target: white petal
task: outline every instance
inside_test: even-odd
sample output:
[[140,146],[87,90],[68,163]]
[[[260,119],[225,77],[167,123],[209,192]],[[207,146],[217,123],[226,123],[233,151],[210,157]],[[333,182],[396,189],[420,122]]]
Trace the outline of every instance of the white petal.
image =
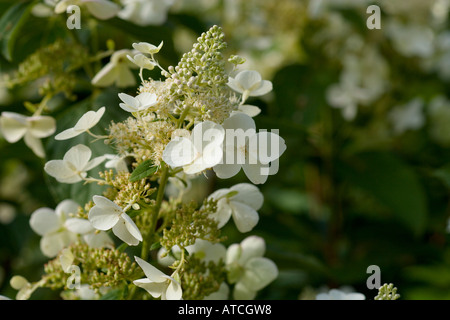
[[83,133],[85,131],[77,131],[73,128],[69,128],[61,132],[55,136],[55,140],[65,140],[70,139]]
[[260,83],[262,79],[261,80],[261,76],[257,71],[249,70],[244,70],[239,73],[235,78],[235,79],[244,89],[245,90],[252,90],[255,85]]
[[217,211],[209,216],[212,216],[210,217],[216,220],[218,224],[218,228],[220,228],[224,226],[229,220],[232,214],[232,209],[228,203],[228,199],[220,199],[217,204]]
[[167,288],[166,292],[165,293],[165,298],[168,300],[181,300],[182,298],[182,290],[181,286],[176,280],[172,280]]
[[267,165],[259,164],[245,164],[242,166],[246,175],[251,182],[255,184],[260,184],[265,183],[268,178],[268,175],[262,173],[262,169],[266,167],[267,167]]
[[124,93],[120,93],[118,96],[124,103],[122,104],[121,102],[120,107],[126,111],[130,112],[134,112],[138,111],[139,105],[139,101],[133,97],[129,95]]
[[177,138],[169,142],[164,150],[163,155],[163,159],[165,163],[172,167],[180,167],[186,165],[190,163],[194,160],[195,152],[193,144],[190,139],[182,137],[177,137]]
[[144,289],[151,295],[155,298],[159,298],[162,294],[164,290],[165,292],[167,288],[167,283],[165,282],[156,283],[149,280],[150,279],[143,278],[145,279],[140,279],[133,281],[135,285]]
[[141,233],[139,229],[131,218],[125,213],[124,212],[121,216],[121,218],[125,221],[125,225],[127,229],[132,236],[139,241],[143,241],[143,239]]
[[69,199],[66,199],[59,203],[55,209],[56,215],[62,220],[64,220],[69,217],[70,214],[75,214],[77,213],[80,206],[74,201]]
[[62,160],[52,160],[45,163],[44,169],[49,175],[53,177],[58,181],[64,183],[75,183],[81,181],[82,179],[77,173],[67,166],[66,161]]
[[238,164],[217,164],[217,165],[213,167],[213,169],[217,176],[218,177],[222,179],[227,179],[232,177],[239,173],[242,167],[242,165]]
[[240,105],[238,110],[246,114],[251,117],[254,117],[260,114],[261,110],[259,107],[251,105]]
[[[254,159],[263,164],[267,164],[279,158],[283,154],[286,149],[286,145],[284,139],[277,134],[270,132],[260,132],[255,135],[249,138],[248,147],[249,158]],[[251,164],[253,162],[248,162]]]
[[240,243],[240,248],[241,246],[242,251],[239,264],[243,265],[252,258],[257,257],[261,257],[264,255],[266,248],[264,239],[258,236],[249,236]]
[[262,207],[264,200],[263,194],[261,192],[257,187],[251,184],[247,183],[240,183],[230,188],[230,191],[236,191],[239,193],[232,197],[232,201],[242,203],[247,205],[256,210],[258,210]]
[[229,79],[227,85],[233,90],[240,93],[243,93],[245,89],[242,86],[236,79],[229,77]]
[[272,82],[267,80],[262,80],[264,81],[261,81],[258,87],[251,90],[250,95],[251,96],[259,96],[264,95],[272,91],[273,87]]
[[63,160],[65,160],[72,164],[76,169],[76,170],[83,171],[89,160],[92,154],[91,150],[86,146],[81,144],[79,144],[66,151],[68,152],[64,155]]
[[140,106],[139,109],[141,111],[146,109],[156,104],[157,102],[157,98],[156,94],[152,93],[144,92],[140,94],[135,98],[139,101]]
[[56,122],[54,118],[49,116],[36,116],[34,117],[30,117],[26,120],[29,122],[29,131],[34,137],[38,138],[42,138],[47,137],[51,135],[55,132],[56,128]]
[[101,163],[105,161],[105,156],[99,156],[89,161],[83,169],[85,170],[83,171],[88,171],[97,166]]
[[40,208],[33,212],[30,218],[30,225],[34,232],[35,232],[41,236],[44,236],[45,234],[53,232],[59,229],[61,225],[59,218],[56,214],[55,211],[49,208]]
[[119,75],[119,68],[114,64],[110,62],[109,62],[97,73],[91,81],[91,83],[95,86],[102,87],[106,87],[110,86],[115,82]]
[[226,255],[226,265],[231,265],[237,263],[239,263],[239,260],[242,253],[242,249],[240,245],[235,243],[228,247]]
[[65,183],[75,183],[83,180],[77,173],[77,172],[68,167],[67,162],[63,160],[50,160],[45,164],[44,168],[45,172],[60,182]]
[[96,204],[89,212],[88,218],[94,228],[102,231],[108,230],[112,228],[119,222],[120,216],[123,212],[121,208],[111,201],[101,196],[94,196],[93,199]]
[[95,17],[101,20],[106,20],[111,18],[117,15],[121,8],[116,4],[110,1],[102,0],[83,0],[83,1],[86,5],[90,13]]
[[209,241],[201,239],[197,239],[193,245],[186,247],[186,250],[190,253],[188,254],[194,255],[200,258],[204,261],[207,262],[211,261],[218,262],[221,260],[225,261],[227,248],[223,244],[219,243],[213,243]]
[[86,234],[95,231],[91,224],[89,220],[78,218],[71,218],[67,220],[66,219],[65,224],[66,228],[70,231],[77,234]]
[[106,232],[102,231],[98,233],[94,232],[86,234],[83,237],[84,241],[92,248],[104,248],[102,247],[113,248],[114,246],[114,242],[109,236]]
[[252,289],[245,286],[242,282],[237,282],[234,288],[233,295],[233,299],[238,300],[251,300],[255,299],[257,292],[258,291],[252,290]]
[[139,244],[139,240],[131,234],[127,227],[127,223],[124,219],[120,218],[116,225],[112,228],[113,233],[121,240],[126,243],[130,246],[135,246]]
[[193,128],[191,136],[191,140],[193,143],[195,148],[198,152],[203,153],[205,147],[210,144],[213,146],[219,147],[222,145],[225,135],[225,131],[222,126],[211,121],[205,121],[198,124]]
[[74,127],[74,130],[79,131],[85,131],[93,127],[99,122],[105,111],[105,107],[101,107],[98,111],[89,111],[82,116],[78,121]]
[[262,257],[256,257],[251,259],[247,262],[245,266],[245,270],[244,274],[240,280],[246,287],[256,291],[260,290],[266,286],[278,277],[278,268],[272,260]]
[[35,137],[28,132],[27,132],[24,137],[24,141],[27,146],[39,157],[44,158],[45,156],[45,152],[42,143],[40,139]]
[[232,209],[232,216],[238,230],[243,233],[251,231],[255,227],[259,220],[259,216],[256,210],[249,206],[240,202],[230,201],[230,206]]
[[63,270],[63,271],[67,273],[70,272],[70,268],[72,265],[74,260],[74,256],[70,249],[66,248],[67,249],[63,249],[60,258],[60,263]]
[[230,290],[228,286],[225,282],[221,282],[223,283],[221,284],[219,290],[213,293],[208,295],[209,296],[204,297],[204,300],[228,300],[229,298],[229,294]]
[[6,140],[10,143],[14,143],[21,139],[25,134],[27,130],[26,117],[19,114],[14,113],[10,112],[2,112],[0,119],[0,128],[3,135]]
[[159,283],[164,282],[167,280],[165,274],[149,263],[142,259],[136,256],[135,257],[136,261],[144,272],[144,273],[149,280],[153,282],[157,282]]
[[116,67],[117,71],[117,74],[115,79],[115,83],[118,88],[124,88],[128,87],[133,86],[136,84],[136,80],[134,74],[131,72],[129,64],[121,63]]
[[68,231],[63,231],[54,233],[47,234],[41,239],[40,243],[40,247],[43,254],[50,258],[55,257],[61,250],[77,240],[76,235]]
[[[248,136],[250,132],[256,133],[256,127],[255,122],[251,117],[246,114],[242,113],[234,113],[230,118],[226,119],[223,123],[223,128],[226,130],[227,138],[228,141],[228,135],[233,131],[229,131],[226,129],[231,129],[235,130],[242,129]],[[246,131],[250,129],[250,131]]]

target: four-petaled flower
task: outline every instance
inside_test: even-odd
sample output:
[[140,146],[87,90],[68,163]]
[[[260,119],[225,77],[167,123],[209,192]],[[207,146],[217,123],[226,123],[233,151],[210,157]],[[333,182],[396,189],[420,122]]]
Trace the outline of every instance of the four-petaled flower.
[[273,174],[271,168],[278,168],[272,164],[272,167],[268,167],[270,163],[278,160],[278,159],[286,149],[285,141],[277,134],[270,132],[262,132],[256,133],[256,127],[255,122],[249,115],[242,113],[236,113],[224,121],[222,125],[226,132],[224,147],[223,160],[222,162],[213,167],[213,169],[217,176],[222,179],[227,179],[237,174],[242,168],[251,182],[255,184],[263,184],[267,179],[269,174]]
[[254,299],[258,291],[266,286],[278,276],[278,269],[274,262],[267,258],[263,257],[265,250],[265,242],[261,237],[255,236],[250,236],[245,239],[239,244],[233,244],[228,248],[226,260],[228,281],[235,284],[233,294],[234,299],[241,300],[245,300]]
[[138,245],[140,241],[143,241],[142,235],[134,222],[125,212],[122,208],[112,201],[102,196],[97,195],[92,198],[95,204],[89,211],[88,218],[92,225],[96,229],[105,231],[111,229],[116,236],[130,246],[134,246]]
[[18,141],[23,137],[26,145],[33,150],[36,155],[40,157],[45,157],[45,153],[40,139],[52,135],[56,129],[56,124],[55,119],[49,116],[33,116],[29,117],[13,112],[2,112],[0,119],[0,129],[5,139],[10,143],[14,143]]
[[138,257],[135,257],[136,262],[137,262],[144,272],[146,278],[140,279],[133,281],[135,285],[144,289],[151,295],[155,298],[161,297],[161,300],[181,300],[182,296],[182,289],[180,284],[177,280],[172,277],[165,274],[146,261]]
[[69,214],[77,213],[79,205],[71,200],[67,199],[58,204],[55,210],[46,207],[38,209],[32,213],[30,220],[30,225],[33,230],[42,237],[40,241],[40,246],[42,253],[48,257],[53,257],[57,255],[59,251],[66,247],[77,240],[77,235],[68,229],[65,224],[67,219],[69,218]]
[[87,172],[98,165],[105,160],[104,156],[97,157],[91,160],[92,151],[87,146],[80,144],[78,144],[67,151],[62,160],[50,160],[45,164],[44,169],[47,173],[58,181],[64,183],[76,183],[86,178]]
[[246,183],[240,183],[228,189],[220,189],[211,194],[208,198],[217,200],[217,211],[212,216],[218,223],[218,228],[223,227],[229,220],[232,217],[239,231],[243,233],[250,231],[255,227],[259,220],[259,216],[257,212],[262,206],[264,199],[262,194],[256,186]]
[[205,121],[196,125],[189,137],[184,137],[178,136],[168,143],[163,153],[163,159],[170,167],[183,167],[184,172],[188,174],[193,174],[201,172],[206,169],[213,167],[221,161],[222,157],[222,145],[225,133],[223,127],[211,121]]
[[257,71],[251,70],[244,70],[237,74],[235,78],[229,77],[228,86],[232,89],[242,94],[242,102],[245,102],[249,96],[261,96],[271,91],[273,87],[271,81],[266,80],[262,80],[261,75]]
[[134,97],[124,93],[120,93],[119,98],[124,102],[118,105],[124,110],[132,113],[136,112],[143,111],[156,104],[157,102],[157,96],[153,93],[144,92]]
[[99,122],[105,111],[105,107],[101,107],[98,111],[89,111],[84,114],[73,127],[65,130],[55,136],[55,140],[66,140],[72,138],[81,134],[87,132]]

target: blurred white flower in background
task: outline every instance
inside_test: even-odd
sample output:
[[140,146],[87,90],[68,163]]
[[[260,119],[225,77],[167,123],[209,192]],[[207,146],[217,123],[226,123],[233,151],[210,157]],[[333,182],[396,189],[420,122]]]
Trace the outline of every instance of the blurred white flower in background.
[[408,130],[415,130],[420,128],[424,125],[425,121],[425,117],[423,111],[424,103],[421,98],[416,98],[404,105],[394,107],[388,114],[388,118],[392,125],[395,134],[401,134]]
[[33,230],[42,237],[40,241],[40,246],[42,253],[48,257],[55,257],[58,253],[61,250],[77,240],[77,235],[69,230],[68,229],[65,224],[66,220],[70,218],[70,214],[74,214],[78,212],[79,205],[75,202],[73,200],[67,199],[58,204],[55,210],[46,207],[38,209],[32,213],[30,220],[30,225]]
[[439,144],[445,147],[450,146],[450,101],[444,95],[440,95],[433,98],[429,104],[427,109],[429,117],[429,131],[431,139],[432,139]]
[[341,289],[330,289],[329,291],[325,293],[321,293],[317,294],[316,299],[317,300],[366,300],[365,296],[361,293],[355,292],[348,292],[346,289],[345,291]]
[[38,115],[29,117],[17,113],[4,111],[0,114],[0,130],[6,140],[10,143],[14,143],[23,138],[26,145],[38,156],[42,158],[45,157],[45,152],[42,143],[40,139],[52,135],[56,130],[56,120],[50,116],[42,116]]
[[109,62],[95,75],[91,82],[94,86],[103,87],[108,87],[114,84],[115,85],[120,88],[132,86],[136,85],[136,80],[134,75],[130,69],[133,68],[137,68],[137,66],[126,57],[134,54],[134,50],[123,49],[115,52],[112,55]]
[[106,20],[112,18],[117,15],[120,10],[120,6],[115,3],[111,1],[105,0],[64,0],[57,2],[54,9],[56,14],[66,13],[67,8],[72,5],[76,5],[82,7],[86,7],[90,14],[98,19],[102,20]]
[[265,287],[278,277],[278,269],[275,263],[270,259],[263,257],[266,249],[264,239],[257,236],[249,236],[243,240],[240,244],[233,244],[227,249],[226,265],[229,284],[235,284],[233,292],[233,298],[237,300],[250,300],[255,298],[258,291]]
[[159,25],[163,24],[167,20],[168,12],[170,8],[173,4],[175,0],[121,0],[121,2],[124,7],[117,15],[122,19],[127,20],[140,26]]

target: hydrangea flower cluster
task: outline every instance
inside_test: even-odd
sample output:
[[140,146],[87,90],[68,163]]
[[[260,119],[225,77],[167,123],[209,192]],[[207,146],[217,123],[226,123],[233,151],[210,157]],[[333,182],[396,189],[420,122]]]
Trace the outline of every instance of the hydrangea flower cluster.
[[[162,42],[157,46],[143,42],[133,44],[134,49],[121,52],[120,57],[112,55],[110,62],[93,79],[93,85],[108,85],[126,80],[132,63],[138,70],[142,81],[136,96],[119,93],[120,104],[85,113],[71,128],[58,132],[54,139],[64,141],[86,133],[110,146],[117,152],[92,158],[92,151],[87,145],[78,144],[68,150],[62,159],[52,159],[45,164],[44,171],[60,183],[95,183],[107,188],[103,194],[93,194],[91,202],[81,205],[67,198],[54,209],[40,208],[33,213],[30,222],[32,229],[42,237],[41,246],[43,254],[52,259],[46,267],[46,274],[32,285],[23,279],[15,280],[15,287],[21,290],[17,298],[28,298],[37,287],[46,287],[70,292],[70,267],[78,271],[78,288],[88,285],[87,290],[94,290],[89,297],[100,297],[106,294],[123,299],[147,298],[159,299],[254,299],[259,291],[277,278],[278,270],[274,262],[265,257],[266,245],[263,238],[250,235],[239,244],[233,244],[226,248],[222,243],[225,239],[220,230],[232,218],[239,232],[248,233],[255,228],[259,220],[258,210],[262,207],[264,198],[256,184],[263,184],[276,168],[276,163],[286,148],[284,141],[277,133],[264,131],[257,133],[253,117],[260,112],[258,107],[245,104],[250,97],[263,95],[271,91],[272,83],[253,70],[237,71],[242,59],[233,57],[227,62],[221,54],[226,45],[221,27],[214,26],[199,37],[190,52],[184,54],[177,66],[165,68],[154,58],[164,46]],[[242,168],[249,181],[215,191],[200,204],[183,202],[180,197],[166,197],[166,188],[175,181],[180,181],[186,186],[196,177],[210,171],[223,180],[235,176]],[[15,141],[24,136],[28,141],[53,134],[55,127],[40,130],[40,123],[48,120],[44,117],[21,118],[7,114],[2,118],[5,135]],[[92,132],[109,108],[119,108],[130,115],[125,121],[110,123],[107,135],[101,136]],[[165,80],[144,79],[143,70],[159,68]],[[89,174],[95,167],[100,172],[98,179]],[[129,9],[139,4],[124,0]],[[129,257],[127,247],[133,247],[133,258]],[[61,1],[56,7],[68,5],[70,1]],[[231,73],[226,72],[226,63],[232,66]],[[125,158],[131,160],[128,166],[123,163]]]

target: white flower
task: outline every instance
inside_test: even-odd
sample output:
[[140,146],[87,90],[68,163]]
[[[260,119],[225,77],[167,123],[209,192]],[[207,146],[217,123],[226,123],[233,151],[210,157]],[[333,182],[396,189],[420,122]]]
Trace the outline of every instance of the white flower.
[[52,135],[56,129],[56,124],[55,119],[49,116],[33,116],[29,117],[13,112],[2,112],[0,118],[0,129],[5,139],[10,143],[14,143],[23,138],[26,145],[33,150],[36,155],[40,157],[45,157],[45,153],[40,139]]
[[168,143],[163,153],[163,159],[170,167],[183,167],[184,172],[188,174],[192,174],[201,172],[206,169],[214,166],[221,161],[223,152],[222,147],[224,136],[224,130],[222,126],[210,121],[206,121],[200,123],[195,126],[189,138],[178,136]]
[[175,279],[165,274],[147,262],[138,257],[135,257],[136,262],[137,262],[144,272],[146,278],[140,279],[133,281],[135,285],[144,289],[151,295],[155,298],[161,297],[161,300],[182,300],[182,289],[180,283]]
[[212,215],[212,216],[218,223],[219,228],[223,227],[229,220],[232,217],[239,231],[243,233],[250,231],[255,227],[259,220],[259,217],[257,212],[262,206],[264,199],[262,194],[256,186],[246,183],[240,183],[228,189],[221,189],[216,191],[209,196],[209,198],[218,200],[217,205],[217,212]]
[[133,51],[125,49],[113,52],[110,60],[95,76],[92,80],[92,84],[99,87],[108,87],[114,84],[118,87],[122,88],[132,86],[136,84],[136,80],[134,75],[129,68],[136,68],[135,64],[132,63],[127,57],[128,55],[132,55]]
[[66,248],[61,251],[61,253],[59,259],[61,266],[62,270],[66,273],[70,273],[72,271],[70,270],[73,264],[74,260],[74,256],[72,252],[69,248]]
[[128,55],[127,58],[133,63],[142,69],[144,69],[153,70],[155,66],[155,63],[152,62],[151,59],[140,53],[135,55],[132,57]]
[[104,248],[102,247],[112,248],[115,246],[113,241],[106,232],[102,231],[95,230],[91,224],[89,220],[78,218],[71,218],[66,220],[65,226],[68,230],[72,232],[80,235],[86,244],[87,244],[92,248]]
[[421,128],[425,122],[425,118],[422,110],[424,105],[423,100],[419,98],[416,98],[409,102],[405,105],[396,107],[390,111],[388,115],[389,119],[393,125],[394,133],[400,134],[408,130],[415,130]]
[[49,161],[45,164],[44,169],[47,173],[58,181],[64,183],[69,183],[69,184],[78,182],[82,180],[87,176],[87,172],[98,165],[105,160],[104,156],[97,157],[91,160],[90,160],[92,152],[86,145],[78,144],[67,151],[62,160],[53,160]]
[[78,121],[73,128],[69,128],[58,134],[55,137],[56,140],[66,140],[72,138],[81,134],[88,131],[98,123],[103,115],[105,111],[105,107],[101,107],[98,111],[89,111],[84,114]]
[[272,85],[271,81],[266,80],[262,80],[261,75],[257,71],[249,70],[244,70],[237,74],[235,78],[229,77],[228,86],[232,89],[242,94],[242,102],[246,101],[249,96],[260,96],[266,94],[272,90]]
[[245,239],[239,244],[232,244],[227,251],[227,258],[226,263],[228,275],[228,279],[231,284],[235,283],[233,294],[233,298],[237,300],[246,299],[254,299],[258,291],[260,290],[277,278],[278,274],[278,269],[274,262],[267,258],[263,257],[265,250],[265,242],[261,237],[255,236],[250,236]]
[[212,168],[217,176],[222,179],[227,179],[237,174],[242,168],[252,183],[257,184],[264,183],[267,179],[269,174],[274,174],[270,169],[278,169],[275,166],[269,167],[270,163],[277,160],[286,149],[285,141],[278,135],[271,132],[262,132],[256,133],[256,126],[254,120],[246,114],[242,113],[236,113],[222,123],[226,133],[224,147],[223,161]]
[[121,0],[124,7],[118,14],[119,17],[125,20],[127,20],[141,26],[156,25],[160,25],[164,23],[167,19],[167,14],[169,9],[173,3],[173,0]]
[[363,294],[355,292],[350,292],[348,293],[338,289],[332,289],[327,292],[329,293],[323,293],[317,294],[316,299],[317,300],[365,300],[365,296]]
[[134,97],[124,93],[120,93],[119,98],[124,102],[118,105],[124,110],[132,113],[135,112],[143,111],[156,104],[157,102],[157,96],[153,93],[144,92]]
[[152,55],[158,53],[162,47],[163,45],[163,41],[156,47],[155,45],[144,42],[134,43],[132,45],[134,49],[144,54],[148,54]]
[[407,57],[416,56],[422,58],[427,58],[433,55],[434,51],[434,34],[432,29],[428,25],[410,24],[404,24],[396,20],[391,20],[387,25],[386,30],[387,34],[392,40],[394,48],[401,54]]
[[261,110],[259,107],[251,105],[246,104],[244,105],[239,105],[238,110],[232,112],[232,116],[234,113],[241,112],[247,114],[248,116],[253,117],[257,116],[261,111]]
[[57,255],[59,251],[66,247],[77,240],[77,235],[66,228],[65,223],[71,213],[77,213],[79,205],[73,201],[68,199],[61,202],[54,210],[49,208],[40,208],[33,212],[30,219],[30,225],[33,230],[42,237],[40,241],[40,248],[44,255],[48,257],[53,257]]
[[61,13],[65,13],[68,7],[72,5],[85,6],[89,12],[91,14],[95,17],[101,20],[106,20],[111,18],[117,15],[120,10],[119,6],[113,2],[105,0],[63,0],[56,4],[55,9],[55,13],[59,14]]
[[138,245],[140,241],[143,241],[142,235],[133,220],[126,214],[122,208],[112,201],[102,196],[96,196],[93,197],[94,205],[89,212],[88,218],[92,225],[96,229],[105,231],[111,229],[117,237],[131,246]]

